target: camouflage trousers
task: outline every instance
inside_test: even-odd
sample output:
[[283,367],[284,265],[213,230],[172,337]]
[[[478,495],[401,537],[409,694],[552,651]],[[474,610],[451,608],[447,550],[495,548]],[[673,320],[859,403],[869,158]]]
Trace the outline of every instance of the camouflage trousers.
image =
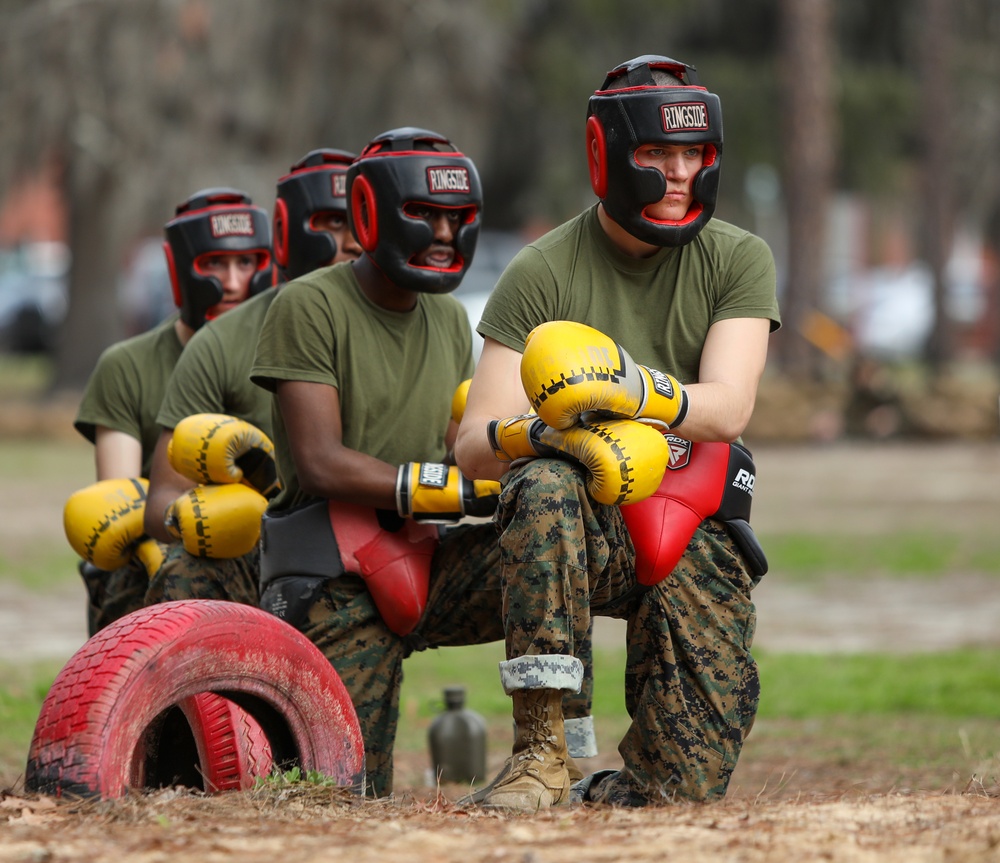
[[209,599],[224,600],[257,606],[259,598],[259,552],[257,548],[242,557],[227,559],[217,559],[194,556],[188,553],[181,542],[170,544],[165,553],[163,563],[155,576],[148,582],[143,604],[150,605],[174,600],[193,599]]
[[124,566],[112,571],[101,570],[82,562],[79,568],[87,590],[88,600],[86,616],[89,638],[110,624],[129,613],[143,607],[143,599],[149,584],[148,574],[138,559],[134,559]]
[[508,659],[530,655],[589,653],[591,616],[606,616],[628,620],[625,700],[631,723],[618,748],[624,762],[621,778],[629,783],[633,799],[654,803],[679,798],[702,801],[723,797],[746,736],[752,727],[759,699],[759,675],[750,651],[757,616],[750,595],[754,580],[722,524],[706,519],[695,533],[680,563],[669,576],[650,589],[636,583],[633,546],[618,508],[593,504],[587,496],[582,469],[566,461],[538,458],[509,474],[504,484],[497,513],[503,580],[503,611]]
[[[341,678],[355,705],[365,745],[368,792],[375,797],[389,795],[393,784],[393,748],[397,730],[404,659],[413,652],[447,646],[474,645],[502,640],[500,567],[496,529],[491,523],[460,525],[444,532],[433,559],[427,606],[415,630],[402,638],[387,628],[361,577],[351,574],[328,579],[292,579],[302,582],[300,595],[306,599],[298,621],[294,614],[286,615],[326,656]],[[593,679],[588,675],[582,692],[566,699],[567,716],[589,719]],[[267,610],[272,594],[280,590],[281,578],[266,588],[260,605]]]

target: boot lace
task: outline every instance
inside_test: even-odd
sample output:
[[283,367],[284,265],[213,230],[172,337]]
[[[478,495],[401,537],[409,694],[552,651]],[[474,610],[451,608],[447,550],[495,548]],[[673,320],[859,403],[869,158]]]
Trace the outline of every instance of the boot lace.
[[521,715],[525,726],[525,747],[517,756],[517,761],[521,762],[533,760],[544,762],[547,754],[551,753],[553,748],[557,741],[557,736],[548,733],[551,729],[549,722],[549,708],[544,705],[533,705],[523,711]]

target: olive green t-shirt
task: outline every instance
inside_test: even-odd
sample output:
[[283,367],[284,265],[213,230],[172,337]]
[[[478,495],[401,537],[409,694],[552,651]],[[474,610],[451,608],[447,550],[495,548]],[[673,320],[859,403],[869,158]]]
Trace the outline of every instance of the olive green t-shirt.
[[477,332],[522,353],[526,335],[541,322],[567,319],[594,327],[624,346],[636,361],[669,373],[684,383],[697,382],[701,352],[710,326],[717,321],[735,318],[768,318],[773,332],[780,325],[774,262],[769,248],[759,237],[714,218],[688,245],[662,249],[649,258],[638,259],[623,254],[600,227],[596,205],[522,249],[501,276],[483,312]]
[[[339,390],[343,445],[394,465],[410,461],[440,461],[447,455],[445,440],[454,390],[474,371],[468,316],[459,302],[449,295],[418,294],[417,306],[410,312],[387,311],[368,300],[361,291],[349,262],[310,273],[282,287],[271,305],[261,331],[251,375],[253,382],[273,392],[279,381],[290,380],[326,384]],[[273,512],[283,511],[311,500],[301,492],[285,429],[275,400],[272,429],[282,490],[268,508]]]
[[265,317],[278,289],[271,288],[207,323],[196,332],[187,344],[168,382],[165,395],[156,420],[163,428],[172,429],[187,416],[200,413],[220,413],[234,416],[252,424],[269,436],[271,432],[271,394],[250,382],[250,370],[254,361],[257,339]]
[[176,313],[151,330],[108,347],[101,355],[88,381],[74,424],[76,429],[92,443],[96,441],[96,427],[101,426],[123,432],[140,441],[142,448],[142,476],[148,477],[153,453],[161,429],[156,419],[170,376],[184,348],[173,327],[177,318]]

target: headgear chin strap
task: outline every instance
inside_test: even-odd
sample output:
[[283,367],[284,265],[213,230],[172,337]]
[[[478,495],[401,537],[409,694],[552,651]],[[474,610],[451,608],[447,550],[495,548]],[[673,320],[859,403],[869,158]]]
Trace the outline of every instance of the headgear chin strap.
[[[639,240],[658,246],[681,246],[692,241],[712,217],[716,207],[723,143],[721,104],[719,98],[699,84],[696,68],[660,55],[643,55],[620,65],[609,72],[601,88],[589,99],[586,142],[592,186],[609,216]],[[693,202],[685,218],[677,222],[651,219],[645,212],[646,207],[663,199],[667,181],[658,169],[637,164],[634,153],[639,146],[652,143],[679,145],[705,144],[704,163],[692,183]],[[652,71],[659,69],[669,73],[683,82],[677,85],[655,84]],[[607,89],[614,83],[627,83],[623,89]]]
[[196,269],[196,259],[205,254],[257,254],[257,269],[251,278],[249,295],[257,294],[274,284],[267,211],[255,205],[245,193],[229,188],[212,188],[199,191],[177,206],[175,217],[166,224],[164,249],[171,281],[175,303],[180,309],[181,320],[196,331],[210,318],[208,311],[222,300],[224,293],[222,285],[217,278],[203,274]]
[[[393,283],[410,290],[432,293],[447,293],[457,288],[472,261],[481,224],[482,196],[480,180],[473,162],[456,149],[447,138],[428,130],[405,127],[384,132],[368,144],[348,171],[349,218],[352,232],[367,255]],[[434,243],[434,231],[429,221],[405,213],[409,203],[462,210],[463,218],[454,238],[455,257],[452,265],[446,269],[415,265],[413,258]]]
[[346,189],[346,173],[356,154],[334,149],[318,149],[310,152],[290,168],[290,173],[278,180],[274,216],[274,254],[286,280],[291,280],[330,263],[338,253],[337,241],[328,231],[314,229],[311,224],[312,217],[318,213],[333,211],[346,215],[347,208]]

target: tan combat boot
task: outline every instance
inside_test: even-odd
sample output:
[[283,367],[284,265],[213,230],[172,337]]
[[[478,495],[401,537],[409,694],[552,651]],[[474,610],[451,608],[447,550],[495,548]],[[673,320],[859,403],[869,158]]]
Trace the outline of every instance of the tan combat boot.
[[[483,804],[486,799],[496,786],[504,780],[510,772],[512,764],[517,756],[509,756],[496,776],[486,785],[472,793],[461,798],[456,803],[460,806],[473,806]],[[567,755],[566,764],[567,771],[572,785],[582,780],[585,775],[571,754]]]
[[[597,743],[593,715],[574,718],[564,718],[564,730],[568,754],[566,764],[571,782],[575,784],[583,779],[585,775],[575,759],[576,757],[587,758],[595,757],[598,753]],[[488,784],[461,798],[456,803],[460,806],[472,806],[481,804],[497,783],[504,779],[510,770],[513,756],[506,760],[498,773]],[[565,710],[565,691],[564,693],[564,714]]]
[[[494,789],[505,779],[510,772],[511,765],[517,756],[511,755],[503,764],[499,772],[489,783],[478,790],[468,794],[456,801],[457,806],[478,806],[482,804]],[[570,787],[584,778],[584,773],[571,754],[566,754],[566,771],[569,775]],[[569,749],[569,740],[567,735],[566,745],[567,753]]]
[[569,802],[569,793],[572,782],[567,768],[568,754],[565,741],[562,712],[562,691],[551,689],[522,689],[512,693],[516,733],[513,751],[506,774],[497,779],[483,801],[483,807],[516,812],[532,813]]

